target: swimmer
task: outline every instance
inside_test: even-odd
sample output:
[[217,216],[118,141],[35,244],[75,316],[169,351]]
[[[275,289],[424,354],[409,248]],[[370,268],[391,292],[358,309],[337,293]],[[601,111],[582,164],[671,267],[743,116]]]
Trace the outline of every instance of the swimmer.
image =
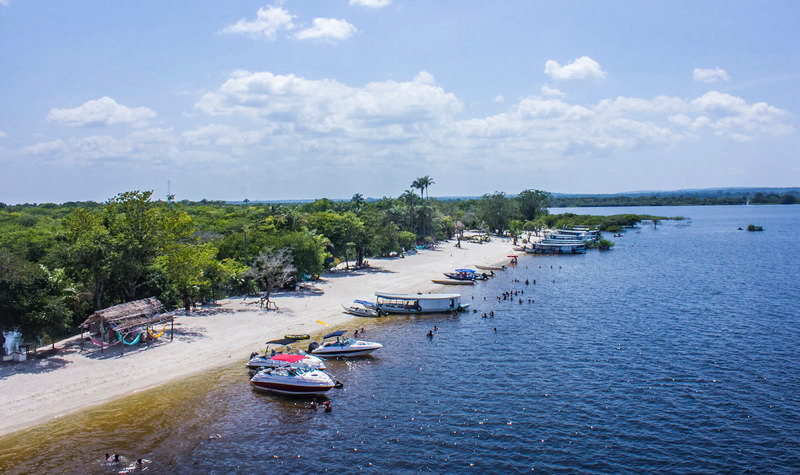
[[332,411],[332,407],[329,401],[325,401],[323,404],[324,408],[324,412],[328,413]]
[[434,326],[433,329],[434,331],[438,331],[438,326]]
[[426,336],[430,339],[434,338],[433,337],[433,332],[429,330],[429,331]]
[[490,316],[493,317],[494,317],[494,312],[492,311],[490,311]]

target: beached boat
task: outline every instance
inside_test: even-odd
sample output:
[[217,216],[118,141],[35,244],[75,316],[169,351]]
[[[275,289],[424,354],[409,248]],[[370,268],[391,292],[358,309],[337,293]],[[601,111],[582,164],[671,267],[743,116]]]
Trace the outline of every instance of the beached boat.
[[456,269],[455,272],[444,273],[445,276],[451,279],[460,280],[487,280],[489,276],[485,273],[478,273],[474,270],[470,269]]
[[323,394],[334,387],[335,383],[331,376],[321,370],[310,368],[306,366],[293,366],[302,360],[302,355],[276,355],[273,359],[282,362],[284,366],[265,368],[254,375],[251,379],[251,383],[256,389],[289,395],[318,395]]
[[444,285],[474,285],[476,281],[469,279],[432,279],[432,282],[437,284]]
[[481,265],[476,265],[475,267],[482,270],[497,271],[503,271],[505,270],[505,266],[501,266]]
[[439,313],[464,310],[469,307],[469,304],[461,304],[461,294],[401,294],[378,292],[376,294],[376,304],[377,308],[387,313],[400,314]]
[[382,312],[375,308],[375,304],[373,303],[361,300],[355,300],[353,305],[347,306],[343,304],[344,312],[346,313],[362,317],[376,317],[383,316]]
[[[341,330],[325,335],[321,344],[314,342],[309,346],[309,350],[313,355],[321,357],[342,357],[363,356],[368,354],[383,347],[380,343],[349,339],[343,337],[347,330]],[[335,338],[335,340],[330,339]]]
[[[273,357],[279,355],[298,355],[302,356],[299,362],[313,369],[325,370],[326,366],[323,360],[300,350],[294,350],[288,346],[299,341],[292,338],[283,338],[285,339],[274,340],[266,342],[266,347],[264,355],[260,355],[257,353],[252,353],[249,360],[246,365],[250,372],[256,372],[268,367],[272,368],[287,365],[284,361],[278,360],[274,360]],[[285,347],[279,351],[276,349],[282,346]],[[271,344],[274,347],[270,348]]]

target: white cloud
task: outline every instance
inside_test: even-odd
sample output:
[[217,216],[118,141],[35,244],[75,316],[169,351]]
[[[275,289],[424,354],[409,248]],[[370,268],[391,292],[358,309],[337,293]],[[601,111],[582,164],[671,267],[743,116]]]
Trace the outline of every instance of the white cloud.
[[556,80],[570,80],[589,79],[593,78],[597,79],[601,79],[605,77],[605,73],[597,62],[588,56],[582,56],[569,64],[562,66],[557,62],[553,60],[546,61],[544,72],[552,78]]
[[272,6],[265,8],[259,8],[255,20],[249,21],[243,18],[234,24],[226,25],[219,33],[242,34],[253,37],[263,37],[269,40],[274,40],[278,32],[282,30],[290,30],[294,28],[293,20],[294,16],[284,9],[276,6]]
[[505,100],[504,96],[500,95],[496,96],[494,99],[495,104],[496,103],[501,103],[505,102]]
[[[9,0],[0,0],[0,5],[7,6],[9,5]],[[351,0],[351,4],[352,4],[353,0]]]
[[294,37],[301,40],[310,39],[335,40],[343,40],[349,38],[357,31],[356,27],[344,20],[328,18],[314,18],[311,27],[300,31]]
[[693,75],[695,81],[710,83],[721,81],[729,82],[730,78],[727,72],[723,69],[717,67],[713,69],[694,68]]
[[356,5],[374,8],[379,8],[387,6],[391,3],[391,0],[350,0],[349,3],[351,5]]
[[146,107],[130,108],[117,103],[114,99],[105,96],[99,99],[88,101],[82,105],[72,109],[61,109],[55,108],[51,109],[47,116],[47,120],[61,123],[68,126],[94,126],[131,125],[137,127],[147,126],[147,120],[155,117],[157,113]]
[[552,88],[546,85],[544,85],[540,88],[541,94],[544,96],[559,97],[563,97],[567,94],[555,88]]
[[1,130],[0,131],[0,139],[3,139],[8,137],[8,134]]
[[269,72],[252,73],[239,70],[216,91],[205,94],[195,106],[198,110],[214,116],[244,116],[276,123],[283,123],[320,132],[344,131],[350,133],[395,125],[407,130],[442,121],[463,109],[463,105],[454,95],[437,86],[432,75],[422,70],[413,80],[404,82],[389,81],[368,83],[362,87],[352,87],[331,79],[312,80],[292,75],[276,75]]

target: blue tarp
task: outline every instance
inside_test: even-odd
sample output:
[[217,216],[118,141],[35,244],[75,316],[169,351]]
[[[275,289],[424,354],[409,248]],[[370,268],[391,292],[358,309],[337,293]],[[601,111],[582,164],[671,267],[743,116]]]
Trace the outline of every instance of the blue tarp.
[[346,333],[346,330],[342,330],[340,331],[336,331],[324,336],[323,338],[327,339],[328,338],[338,337],[341,336]]

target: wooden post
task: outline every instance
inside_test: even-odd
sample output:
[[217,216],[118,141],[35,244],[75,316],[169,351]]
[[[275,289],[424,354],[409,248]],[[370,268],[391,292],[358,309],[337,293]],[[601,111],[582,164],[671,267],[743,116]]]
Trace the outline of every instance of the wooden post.
[[173,341],[174,337],[174,317],[175,316],[171,317],[171,334],[170,341]]
[[83,331],[83,327],[81,327],[81,342],[80,344],[81,352],[84,348],[84,342]]
[[121,332],[119,332],[120,342],[121,352],[121,356],[124,356],[124,349],[125,345],[124,336]]

